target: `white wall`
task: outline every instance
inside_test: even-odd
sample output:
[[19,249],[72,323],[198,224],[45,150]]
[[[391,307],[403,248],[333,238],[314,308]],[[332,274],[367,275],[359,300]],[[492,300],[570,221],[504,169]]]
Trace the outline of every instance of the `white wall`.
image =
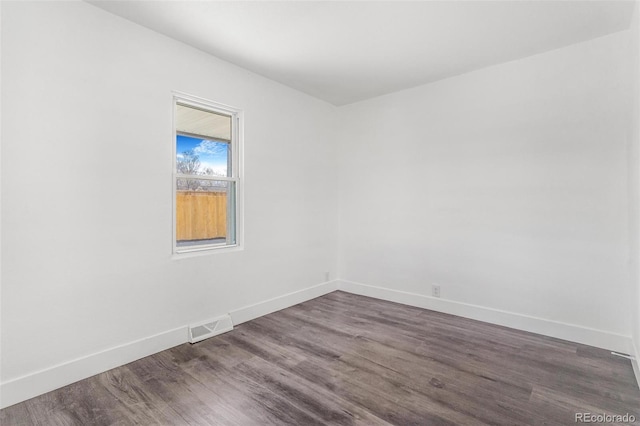
[[627,31],[341,108],[341,196],[339,272],[341,279],[422,295],[430,295],[432,282],[441,285],[442,298],[628,336],[631,332],[632,291],[628,278],[629,233],[627,179],[627,136],[631,81]]
[[[334,107],[217,59],[82,2],[3,3],[2,20],[2,293],[2,382],[81,357],[325,281],[326,271],[336,276],[336,205]],[[172,159],[171,90],[178,90],[244,109],[245,113],[245,251],[171,260],[171,165]]]
[[630,279],[635,288],[635,294],[633,298],[634,309],[633,324],[632,328],[635,347],[636,365],[636,376],[640,384],[640,371],[637,366],[640,361],[640,82],[638,77],[640,73],[640,3],[636,0],[630,35],[630,44],[632,63],[632,73],[633,79],[632,94],[633,98],[631,111],[629,145],[629,177],[630,235]]

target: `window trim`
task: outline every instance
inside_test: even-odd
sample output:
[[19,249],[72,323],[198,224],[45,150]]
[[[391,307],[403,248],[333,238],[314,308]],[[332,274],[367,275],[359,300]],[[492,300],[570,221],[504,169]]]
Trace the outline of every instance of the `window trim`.
[[[179,258],[205,254],[242,250],[244,246],[243,184],[244,180],[243,169],[243,140],[243,111],[237,108],[181,92],[172,91],[171,107],[172,125],[171,141],[172,157],[171,179],[172,195],[172,252],[173,258]],[[198,178],[205,180],[228,181],[235,183],[235,244],[217,244],[197,245],[186,247],[177,247],[177,217],[176,213],[177,187],[177,179],[181,177],[193,178],[193,176],[177,173],[177,160],[176,137],[178,133],[176,129],[176,107],[177,103],[202,109],[216,113],[227,115],[231,117],[231,139],[230,143],[231,151],[231,176],[203,176]]]

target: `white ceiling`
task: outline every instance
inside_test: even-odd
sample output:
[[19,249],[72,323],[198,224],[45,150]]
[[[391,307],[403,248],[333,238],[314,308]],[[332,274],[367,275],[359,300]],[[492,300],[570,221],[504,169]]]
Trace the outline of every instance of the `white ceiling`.
[[623,30],[630,26],[633,1],[498,1],[330,2],[326,1],[276,2],[242,2],[184,1],[89,1],[94,5],[240,66],[336,105],[342,105],[434,81],[487,66],[520,58]]

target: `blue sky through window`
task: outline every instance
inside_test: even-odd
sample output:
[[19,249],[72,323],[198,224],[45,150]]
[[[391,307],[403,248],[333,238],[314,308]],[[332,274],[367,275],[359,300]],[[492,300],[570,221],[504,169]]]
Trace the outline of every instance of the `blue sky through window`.
[[199,157],[200,165],[200,172],[204,172],[208,168],[212,169],[217,175],[227,176],[227,166],[228,144],[223,142],[216,142],[216,141],[177,135],[176,138],[176,149],[178,161],[182,158],[184,152],[191,151]]

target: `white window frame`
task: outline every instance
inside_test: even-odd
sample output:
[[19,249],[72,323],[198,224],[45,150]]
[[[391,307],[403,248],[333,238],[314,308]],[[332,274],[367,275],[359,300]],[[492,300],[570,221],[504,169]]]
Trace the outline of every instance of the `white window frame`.
[[[237,108],[226,105],[184,93],[173,91],[172,96],[172,133],[171,141],[172,153],[172,235],[173,255],[177,258],[192,254],[200,254],[233,251],[242,249],[244,232],[243,219],[243,111]],[[227,220],[227,227],[235,225],[235,244],[224,243],[188,246],[177,246],[177,217],[176,213],[177,195],[177,182],[179,178],[193,178],[193,176],[177,173],[176,120],[176,107],[178,103],[216,113],[231,116],[231,176],[227,177],[221,176],[198,176],[199,180],[227,181],[235,183],[235,206],[228,206],[228,209],[235,207],[233,221]],[[230,235],[229,230],[226,235]]]

